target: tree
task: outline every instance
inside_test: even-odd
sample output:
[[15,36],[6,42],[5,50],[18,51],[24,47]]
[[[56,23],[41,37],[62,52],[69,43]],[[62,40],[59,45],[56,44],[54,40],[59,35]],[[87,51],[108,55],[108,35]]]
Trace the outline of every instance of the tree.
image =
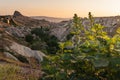
[[30,34],[25,36],[25,40],[30,43],[34,42],[33,41],[33,36]]

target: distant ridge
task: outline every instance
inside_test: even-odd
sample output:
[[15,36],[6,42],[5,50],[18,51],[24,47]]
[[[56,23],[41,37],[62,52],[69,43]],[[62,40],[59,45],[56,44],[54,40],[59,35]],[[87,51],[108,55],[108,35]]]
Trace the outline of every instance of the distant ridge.
[[40,20],[44,19],[51,22],[56,22],[67,21],[71,19],[69,18],[58,18],[54,17],[42,16],[31,16],[31,18]]

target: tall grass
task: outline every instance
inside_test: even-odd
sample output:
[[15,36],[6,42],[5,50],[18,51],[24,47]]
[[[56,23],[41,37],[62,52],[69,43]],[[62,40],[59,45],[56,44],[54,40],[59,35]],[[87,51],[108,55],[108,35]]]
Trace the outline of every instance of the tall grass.
[[19,73],[20,69],[18,66],[16,66],[9,64],[1,64],[0,67],[0,80],[22,80],[22,79]]
[[[31,72],[31,69],[29,68],[25,68],[11,64],[5,64],[7,63],[3,64],[0,64],[0,80],[38,80],[38,77],[34,76],[34,75],[37,74],[33,72],[32,74]],[[33,75],[33,73],[34,73],[35,74]]]

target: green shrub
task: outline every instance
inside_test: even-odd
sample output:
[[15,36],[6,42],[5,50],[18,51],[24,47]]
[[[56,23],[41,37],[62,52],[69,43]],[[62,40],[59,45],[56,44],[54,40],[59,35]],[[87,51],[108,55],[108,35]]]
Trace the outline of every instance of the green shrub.
[[[58,46],[58,40],[55,36],[51,35],[49,35],[49,29],[43,28],[36,28],[32,30],[31,33],[37,35],[35,36],[39,36],[39,39],[38,40],[34,40],[31,46],[32,46],[32,49],[37,49],[43,51],[47,51],[47,53],[52,54],[56,54],[57,51],[59,47]],[[42,45],[44,43],[47,45]]]
[[29,42],[30,43],[34,42],[33,41],[33,36],[29,34],[30,35],[26,35],[25,37],[25,41]]
[[[61,43],[59,47],[60,47],[60,51],[58,51],[59,53],[55,55],[48,55],[42,63],[42,69],[45,73],[44,78],[43,76],[42,80],[119,80],[120,72],[120,34],[119,32],[120,30],[118,29],[116,34],[112,37],[111,37],[103,30],[105,27],[99,24],[96,24],[92,15],[89,12],[89,17],[90,25],[89,29],[85,29],[83,25],[82,24],[81,20],[75,13],[73,20],[73,24],[71,34],[73,34],[74,39],[70,39],[69,37],[69,40]],[[67,50],[64,52],[66,46],[68,46],[67,42],[73,42],[74,46],[72,50],[71,48],[71,53]]]

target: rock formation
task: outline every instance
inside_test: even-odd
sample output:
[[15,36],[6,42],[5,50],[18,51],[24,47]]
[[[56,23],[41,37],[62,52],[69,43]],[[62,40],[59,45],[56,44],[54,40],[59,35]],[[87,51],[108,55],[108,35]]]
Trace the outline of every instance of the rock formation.
[[31,49],[27,47],[22,45],[15,42],[11,42],[11,47],[10,45],[8,49],[7,47],[8,51],[9,51],[9,50],[13,52],[21,55],[29,58],[31,57],[36,58],[39,62],[43,61],[43,57],[46,55],[40,51],[35,50],[31,50]]
[[23,16],[19,11],[15,11],[13,15],[13,17]]

